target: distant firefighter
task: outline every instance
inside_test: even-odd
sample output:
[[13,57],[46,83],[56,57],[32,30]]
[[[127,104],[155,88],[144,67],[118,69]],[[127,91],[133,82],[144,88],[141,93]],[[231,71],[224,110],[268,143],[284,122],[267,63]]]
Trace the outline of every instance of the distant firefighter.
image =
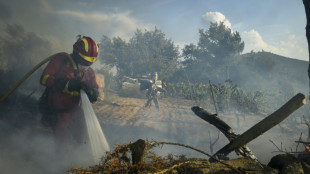
[[147,101],[145,105],[145,107],[150,107],[151,105],[152,100],[158,110],[159,108],[157,97],[158,92],[166,92],[166,91],[163,87],[165,86],[159,87],[161,86],[156,85],[157,77],[157,73],[155,72],[153,76],[153,80],[139,80],[140,84],[141,82],[140,89],[140,90],[144,90],[147,89]]

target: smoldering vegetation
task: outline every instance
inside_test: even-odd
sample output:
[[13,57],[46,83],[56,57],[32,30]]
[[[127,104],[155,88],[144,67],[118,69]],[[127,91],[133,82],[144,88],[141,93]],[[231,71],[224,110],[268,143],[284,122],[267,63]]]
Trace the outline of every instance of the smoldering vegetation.
[[[74,152],[69,157],[67,154],[57,153],[51,129],[43,127],[40,123],[41,116],[38,110],[38,100],[45,88],[40,85],[39,81],[43,66],[19,86],[5,101],[0,104],[0,137],[3,141],[0,142],[0,163],[1,173],[64,173],[73,165],[89,165],[91,160],[84,153],[88,154],[87,147],[81,146],[75,146],[71,148]],[[44,39],[32,32],[27,32],[21,25],[4,23],[5,27],[1,32],[0,43],[0,93],[1,97],[5,94],[29,71],[37,64],[44,59],[52,54],[51,49],[52,46],[49,41]],[[4,17],[9,17],[9,14],[1,14]],[[5,11],[0,12],[5,13]]]
[[[242,43],[236,35],[232,37],[238,44],[237,51],[220,47],[210,52],[204,52],[203,42],[189,45],[180,53],[172,40],[167,39],[162,31],[156,29],[152,31],[145,31],[137,30],[136,35],[127,42],[125,39],[103,37],[100,47],[102,51],[100,61],[111,67],[100,70],[105,76],[107,88],[121,94],[122,75],[127,75],[133,78],[141,78],[146,74],[158,71],[160,80],[165,79],[169,85],[165,98],[185,99],[193,105],[199,105],[213,113],[218,112],[219,116],[229,123],[236,132],[241,133],[280,107],[291,97],[298,92],[306,93],[308,81],[306,74],[307,66],[306,61],[293,60],[266,52],[252,53],[241,55]],[[86,156],[85,147],[74,147],[74,156],[56,153],[51,130],[47,130],[39,124],[40,116],[37,109],[37,100],[44,88],[39,85],[40,70],[34,74],[14,93],[1,105],[0,124],[0,138],[4,140],[0,144],[1,149],[0,168],[6,173],[57,173],[65,171],[72,166],[82,166],[89,165],[90,161]],[[223,135],[218,134],[218,130],[195,117],[188,106],[188,111],[181,107],[181,103],[175,102],[170,106],[175,117],[170,117],[172,114],[161,120],[155,117],[150,123],[157,123],[155,127],[150,127],[148,123],[133,127],[124,122],[120,125],[101,124],[110,146],[136,140],[140,138],[181,143],[197,147],[209,153],[214,153],[229,142]],[[1,96],[7,91],[28,71],[37,63],[44,58],[52,54],[50,42],[33,33],[25,31],[22,26],[14,24],[5,24],[4,34],[0,38],[0,92]],[[274,154],[284,152],[271,152],[279,150],[268,140],[271,140],[285,151],[304,151],[304,146],[297,147],[295,142],[303,132],[302,140],[308,140],[308,128],[304,121],[309,117],[309,105],[306,105],[283,122],[252,142],[248,145],[263,163],[267,163]],[[165,155],[169,153],[198,157],[205,157],[192,151],[173,147],[165,147],[156,149],[156,153]],[[177,120],[177,114],[193,118],[193,123],[191,119]],[[3,11],[0,18],[9,18],[10,11]],[[114,66],[117,71],[117,76],[112,75],[109,70]],[[152,110],[151,115],[158,115],[157,110]],[[201,38],[207,34],[200,31]],[[223,26],[212,26],[217,27],[223,31]],[[213,100],[211,89],[213,90],[214,99]],[[209,37],[215,40],[220,38]],[[232,159],[236,155],[231,154]],[[138,97],[143,98],[144,94]],[[214,102],[217,108],[215,111]]]
[[[103,62],[114,65],[131,75],[132,78],[139,78],[151,71],[159,71],[159,79],[167,80],[168,87],[167,98],[186,99],[192,101],[192,105],[199,105],[213,113],[218,112],[219,116],[233,127],[237,133],[242,133],[279,108],[292,97],[299,92],[306,94],[308,90],[307,62],[288,58],[264,51],[241,54],[242,44],[235,32],[230,38],[238,43],[235,51],[229,44],[225,45],[227,41],[221,37],[217,38],[209,31],[200,31],[200,39],[198,43],[185,46],[180,55],[181,59],[177,60],[177,66],[170,65],[168,74],[155,63],[153,69],[138,68],[134,61],[139,62],[139,57],[153,58],[165,62],[164,56],[159,51],[154,53],[153,44],[148,38],[157,36],[155,31],[138,32],[128,43],[120,38],[109,38],[105,37],[102,41],[106,55],[102,57]],[[247,145],[254,151],[261,162],[268,163],[272,156],[278,153],[302,151],[306,148],[296,143],[302,133],[301,139],[308,140],[308,128],[304,121],[303,117],[309,117],[309,104],[307,104],[278,125]],[[210,143],[214,143],[219,132],[210,125],[190,124],[175,124],[175,120],[165,120],[159,127],[159,132],[145,127],[134,128],[120,127],[120,129],[125,129],[126,134],[133,132],[121,140],[133,141],[132,137],[149,137],[180,142],[201,148],[211,153]],[[229,142],[221,134],[218,141],[212,147],[214,153]],[[117,91],[121,85],[116,85],[124,74],[120,73],[116,77],[112,77],[113,85],[110,87]],[[178,151],[168,147],[164,152],[187,153],[183,150]],[[122,69],[124,59],[134,69],[127,66]],[[223,26],[214,26],[214,31],[223,30]],[[145,44],[141,47],[133,43],[138,40]],[[207,47],[213,44],[212,42],[224,44],[219,46]],[[166,130],[167,126],[171,129],[171,125],[177,125],[175,130]],[[204,43],[210,39],[212,43]],[[131,56],[123,54],[129,52]],[[182,112],[175,109],[175,113]],[[179,108],[176,102],[174,107]],[[194,115],[189,113],[188,118]],[[170,49],[172,55],[174,49]],[[214,98],[213,100],[211,88],[213,92]],[[193,155],[190,151],[187,155]],[[165,38],[160,41],[165,42]],[[213,106],[216,104],[217,110]],[[111,142],[114,142],[112,137]]]
[[[114,149],[116,144],[123,144],[129,142],[133,142],[139,139],[154,141],[174,142],[188,145],[195,147],[208,153],[213,154],[229,143],[226,137],[213,126],[203,121],[190,111],[190,105],[173,104],[160,101],[160,112],[154,108],[144,111],[146,115],[135,117],[135,123],[122,121],[122,124],[104,124],[102,127],[112,148],[110,149]],[[305,150],[304,145],[295,143],[301,136],[302,140],[307,141],[308,135],[308,128],[303,119],[297,112],[281,123],[249,143],[248,146],[263,164],[268,164],[271,158],[279,153],[290,152],[301,152]],[[241,134],[272,113],[261,114],[261,115],[247,113],[241,113],[236,110],[233,112],[220,112],[218,117],[230,125],[236,133]],[[152,149],[159,155],[164,156],[168,154],[172,154],[176,156],[181,155],[188,157],[194,157],[209,158],[204,155],[191,150],[180,147],[166,145],[159,148]],[[233,151],[228,158],[237,158],[236,154]],[[204,107],[214,113],[211,102],[209,107]],[[272,142],[274,142],[283,152],[279,151]]]

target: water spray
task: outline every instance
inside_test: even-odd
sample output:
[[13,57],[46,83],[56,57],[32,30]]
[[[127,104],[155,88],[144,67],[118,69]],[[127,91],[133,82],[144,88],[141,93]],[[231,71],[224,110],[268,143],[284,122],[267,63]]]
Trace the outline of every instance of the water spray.
[[89,138],[90,146],[93,158],[95,163],[98,163],[103,155],[104,155],[106,151],[110,151],[110,148],[105,136],[101,128],[100,124],[91,104],[87,95],[84,90],[81,90],[80,95],[81,93],[82,107],[82,111],[83,109],[85,119],[88,136]]

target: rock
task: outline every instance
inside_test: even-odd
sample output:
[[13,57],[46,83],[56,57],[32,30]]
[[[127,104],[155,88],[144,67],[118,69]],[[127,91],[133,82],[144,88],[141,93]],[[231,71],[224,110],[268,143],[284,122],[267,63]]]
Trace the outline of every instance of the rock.
[[268,166],[279,170],[279,174],[292,174],[290,173],[299,174],[304,174],[304,172],[302,164],[294,155],[288,154],[281,154],[273,157],[268,164]]
[[306,173],[310,173],[310,155],[309,150],[308,152],[307,150],[303,153],[298,154],[298,157],[297,157],[302,163],[303,169],[305,174]]
[[[224,162],[226,163],[237,169],[239,169],[247,173],[264,174],[276,174],[279,172],[275,169],[273,169],[267,166],[263,166],[257,162],[249,158],[236,158],[238,159],[234,159]],[[209,174],[226,174],[237,173],[230,168],[218,162],[214,163],[211,163],[210,170]]]

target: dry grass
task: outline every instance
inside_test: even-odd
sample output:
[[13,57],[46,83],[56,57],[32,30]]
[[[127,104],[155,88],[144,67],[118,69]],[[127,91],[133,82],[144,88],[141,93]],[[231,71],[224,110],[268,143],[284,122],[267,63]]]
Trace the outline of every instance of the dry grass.
[[[147,151],[145,155],[145,162],[134,164],[132,164],[132,160],[130,156],[130,147],[132,143],[128,143],[121,145],[117,145],[113,153],[107,152],[105,156],[101,158],[101,162],[99,165],[91,166],[87,168],[71,168],[68,173],[77,174],[90,174],[105,173],[109,174],[116,173],[120,174],[135,173],[155,173],[159,174],[168,173],[177,173],[178,170],[185,170],[184,166],[190,166],[198,168],[204,168],[208,169],[210,165],[209,161],[205,159],[189,159],[184,156],[174,156],[171,154],[169,154],[165,157],[161,157],[150,151]],[[150,149],[155,146],[159,145],[158,143],[150,142],[146,142],[146,149]]]
[[[131,147],[134,143],[130,142],[122,145],[117,145],[112,153],[108,151],[105,156],[101,160],[100,164],[92,166],[85,168],[71,168],[67,173],[74,174],[116,174],[139,173],[153,173],[160,174],[185,173],[189,174],[204,173],[235,173],[263,173],[267,171],[267,169],[261,167],[258,163],[253,160],[246,158],[241,158],[230,161],[224,162],[210,163],[207,159],[191,158],[186,158],[184,155],[176,156],[169,154],[165,157],[159,156],[153,152],[150,151],[151,148],[157,146],[161,146],[164,144],[182,146],[199,152],[200,150],[189,146],[177,143],[163,142],[151,142],[145,141],[145,153],[144,155],[145,159],[140,162],[133,164],[131,156]],[[200,152],[208,156],[210,155],[202,151]]]

